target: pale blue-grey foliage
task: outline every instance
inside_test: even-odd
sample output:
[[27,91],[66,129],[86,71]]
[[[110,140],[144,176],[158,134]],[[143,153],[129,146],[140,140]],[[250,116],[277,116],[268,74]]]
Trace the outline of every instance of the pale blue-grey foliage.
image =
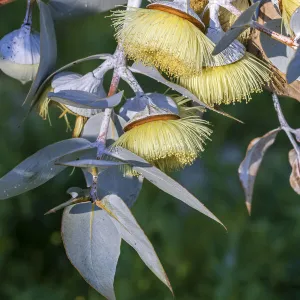
[[126,161],[133,166],[133,170],[134,170],[142,175],[148,180],[159,188],[163,191],[182,201],[183,202],[214,220],[224,226],[219,219],[215,216],[196,198],[177,182],[155,167],[151,165],[145,160],[126,149],[119,147],[115,147],[111,152],[107,152],[107,154],[121,160]]
[[35,188],[45,183],[54,177],[66,168],[65,166],[57,165],[55,163],[60,157],[67,156],[68,160],[72,159],[74,160],[81,157],[79,152],[81,151],[93,148],[93,144],[84,139],[70,139],[53,144],[42,149],[28,158],[0,179],[0,199],[7,199],[23,193]]
[[49,99],[62,104],[71,106],[79,108],[92,109],[99,109],[112,108],[120,104],[123,96],[123,92],[120,92],[110,97],[101,98],[95,94],[90,93],[85,91],[75,90],[64,90],[56,93],[50,92],[48,95]]
[[118,260],[120,253],[121,238],[119,233],[108,214],[104,210],[100,210],[95,204],[89,203],[84,203],[67,207],[64,212],[62,222],[62,237],[67,255],[71,262],[87,282],[100,293],[109,300],[114,300],[115,296],[113,284]]
[[53,19],[48,5],[41,1],[39,1],[40,15],[40,52],[41,50],[40,62],[38,72],[35,79],[32,84],[29,92],[25,100],[25,103],[29,102],[33,103],[34,98],[41,84],[55,69],[56,62],[57,58],[57,48],[56,37]]
[[143,231],[140,227],[129,209],[126,205],[121,198],[115,195],[111,195],[104,198],[101,202],[103,206],[108,212],[111,219],[118,230],[122,238],[130,245],[135,249],[143,261],[156,276],[172,291],[171,285],[160,261],[151,243]]

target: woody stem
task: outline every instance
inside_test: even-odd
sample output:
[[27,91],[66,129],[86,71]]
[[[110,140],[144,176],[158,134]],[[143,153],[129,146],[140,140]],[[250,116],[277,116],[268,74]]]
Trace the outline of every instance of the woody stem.
[[[299,45],[296,41],[291,38],[278,33],[270,29],[269,29],[255,21],[252,21],[250,26],[255,29],[271,37],[271,38],[296,50],[299,46]],[[222,6],[238,17],[240,16],[242,12],[240,11],[235,7],[231,4],[227,4]]]

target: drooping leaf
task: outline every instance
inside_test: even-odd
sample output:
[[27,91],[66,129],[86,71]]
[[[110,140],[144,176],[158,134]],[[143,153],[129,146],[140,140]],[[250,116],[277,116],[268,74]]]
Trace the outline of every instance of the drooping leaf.
[[235,22],[232,26],[232,28],[245,27],[247,27],[251,25],[253,18],[257,9],[260,4],[260,1],[255,2],[257,3],[252,4],[249,8],[242,12],[238,19]]
[[296,35],[300,34],[300,7],[296,9],[292,16],[290,20],[290,26],[292,30],[295,34]]
[[115,8],[116,5],[126,4],[128,2],[125,0],[50,0],[49,5],[51,8],[53,15],[55,19],[65,18],[78,16],[87,14],[103,12]]
[[238,171],[240,180],[244,189],[246,200],[246,205],[249,213],[251,215],[253,190],[256,177],[260,166],[264,156],[269,147],[273,145],[278,133],[282,130],[279,128],[269,132],[263,136],[252,140],[248,147],[245,158],[241,164]]
[[80,151],[90,149],[94,147],[92,143],[84,139],[70,139],[53,144],[44,148],[31,156],[24,161],[0,179],[0,200],[7,199],[18,195],[40,186],[54,177],[67,167],[64,166],[55,165],[55,161],[61,157],[67,155],[71,158],[76,159],[80,157]]
[[212,108],[214,107],[209,106],[200,100],[193,94],[188,90],[177,84],[171,82],[165,79],[156,68],[147,66],[139,62],[140,63],[134,63],[129,69],[133,72],[142,74],[159,82],[163,84],[176,91],[187,98],[188,98],[193,101],[194,105],[199,106],[199,105],[205,107],[205,108],[213,111],[230,118],[242,123],[241,121],[218,109]]
[[123,91],[110,97],[105,98],[101,98],[95,94],[83,91],[75,90],[65,90],[55,93],[52,92],[48,93],[48,98],[56,102],[66,105],[73,106],[78,108],[95,109],[101,109],[112,108],[120,104],[123,96]]
[[300,48],[299,46],[294,56],[290,62],[287,69],[287,73],[286,78],[288,83],[290,84],[296,80],[300,80]]
[[216,55],[220,53],[225,50],[228,46],[236,40],[241,33],[249,28],[252,22],[253,17],[257,9],[260,4],[260,2],[258,1],[252,5],[246,10],[242,13],[232,26],[224,35],[220,41],[216,45],[212,54]]
[[136,201],[139,195],[142,188],[143,180],[143,176],[133,176],[129,174],[125,174],[118,168],[109,168],[99,174],[98,179],[97,190],[97,194],[100,199],[104,197],[113,193],[119,196],[126,203],[128,207],[132,207]]
[[107,152],[106,154],[127,162],[132,165],[134,170],[144,176],[148,180],[159,188],[163,191],[178,199],[212,219],[219,223],[225,227],[219,219],[215,216],[196,198],[177,182],[155,167],[150,164],[142,158],[138,156],[126,149],[119,147],[115,147],[111,152]]
[[[287,69],[291,61],[295,54],[295,50],[290,47],[283,44],[271,38],[265,34],[260,34],[260,39],[262,47],[266,55],[273,65],[277,68],[283,73],[285,74],[287,73]],[[286,35],[286,31],[282,25],[281,19],[276,19],[266,22],[264,25],[265,27],[274,31],[278,33],[283,33],[281,34]],[[292,71],[290,71],[290,76],[296,74]]]
[[119,233],[108,214],[104,211],[99,209],[95,204],[88,203],[84,203],[67,207],[64,212],[62,222],[62,237],[67,256],[73,265],[90,285],[105,297],[110,300],[114,300],[115,296],[113,284],[118,260],[120,253],[121,238]]
[[173,293],[171,285],[168,278],[158,257],[151,243],[143,231],[138,224],[131,212],[127,206],[122,200],[121,198],[115,195],[111,195],[106,197],[101,201],[97,201],[97,205],[104,209],[108,214],[124,240],[135,249],[143,261],[148,267],[170,290]]
[[33,105],[33,101],[36,94],[39,88],[42,83],[55,69],[56,62],[57,58],[57,45],[54,24],[49,6],[42,1],[39,1],[40,15],[40,62],[37,74],[32,84],[29,92],[24,102],[24,103],[31,102],[31,105]]
[[102,160],[92,159],[81,159],[83,160],[67,161],[62,161],[58,160],[56,163],[56,164],[66,166],[76,167],[81,168],[85,168],[96,167],[99,169],[106,169],[108,168],[120,166],[126,164],[125,162],[118,162]]
[[214,49],[212,53],[212,55],[216,55],[222,52],[223,51],[238,38],[240,34],[248,28],[249,27],[239,27],[235,28],[232,28],[225,32],[224,36],[221,39],[217,44]]
[[292,172],[290,176],[290,184],[291,186],[298,195],[300,195],[300,162],[297,156],[297,154],[295,150],[293,148],[289,153],[289,161],[292,168]]

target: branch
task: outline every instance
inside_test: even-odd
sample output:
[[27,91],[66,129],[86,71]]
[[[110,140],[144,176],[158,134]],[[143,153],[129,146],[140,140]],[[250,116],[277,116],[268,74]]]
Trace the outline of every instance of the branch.
[[[252,21],[251,25],[250,26],[255,29],[261,32],[262,32],[270,37],[275,40],[290,47],[296,51],[299,46],[299,45],[296,40],[278,33],[269,29],[255,21]],[[227,3],[227,0],[225,4],[218,4],[225,8],[233,14],[238,17],[240,16],[242,12],[240,11],[230,3]],[[218,3],[219,0],[215,2]]]
[[287,122],[283,114],[279,101],[278,96],[274,93],[273,92],[272,97],[275,109],[277,113],[280,124],[282,130],[284,130],[295,150],[299,161],[300,161],[300,149],[292,134],[293,133],[296,131],[290,127]]

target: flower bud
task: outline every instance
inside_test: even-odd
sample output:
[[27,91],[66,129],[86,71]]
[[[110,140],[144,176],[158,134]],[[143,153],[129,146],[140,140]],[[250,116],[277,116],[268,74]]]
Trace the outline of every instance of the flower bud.
[[7,75],[20,81],[24,84],[29,81],[32,81],[35,77],[37,73],[40,60],[40,38],[38,33],[32,32],[30,25],[22,25],[21,28],[10,33],[3,37],[0,42],[0,69]]
[[54,104],[63,111],[60,118],[64,117],[68,129],[70,129],[70,124],[68,120],[68,114],[74,115],[77,117],[76,120],[75,128],[73,133],[73,137],[78,137],[80,134],[87,120],[92,116],[97,114],[103,110],[96,109],[90,109],[80,108],[69,105],[65,105],[56,103],[50,100],[47,96],[49,92],[59,92],[65,90],[76,90],[83,91],[95,94],[101,98],[106,97],[106,93],[103,87],[103,80],[95,77],[92,72],[83,75],[71,72],[61,72],[54,77],[49,88],[45,90],[43,94],[40,99],[38,108],[40,116],[44,119],[47,119],[49,116],[49,105]]

